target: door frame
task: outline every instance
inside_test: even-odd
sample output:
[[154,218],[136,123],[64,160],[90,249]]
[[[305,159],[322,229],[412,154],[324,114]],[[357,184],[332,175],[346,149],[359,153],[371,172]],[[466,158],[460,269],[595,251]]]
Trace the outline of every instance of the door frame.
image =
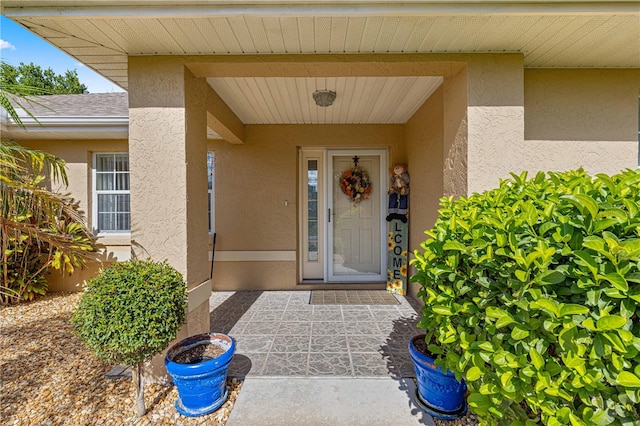
[[[298,197],[300,207],[298,212],[299,228],[298,246],[299,278],[299,283],[312,283],[325,282],[324,276],[325,272],[324,258],[325,226],[326,221],[325,198],[324,194],[326,149],[318,148],[299,148],[299,188]],[[309,258],[308,200],[308,160],[317,161],[317,170],[318,174],[317,183],[318,187],[317,214],[317,258],[314,262]],[[313,278],[305,277],[310,274]]]
[[[324,163],[325,177],[324,205],[326,214],[325,221],[324,244],[325,248],[324,261],[324,282],[333,283],[352,282],[356,283],[375,282],[386,282],[387,236],[386,208],[387,202],[387,188],[388,150],[377,148],[359,148],[357,149],[327,149],[325,153],[325,159]],[[333,246],[333,226],[329,219],[329,209],[333,208],[333,196],[335,188],[333,180],[333,156],[354,156],[356,155],[365,156],[378,156],[380,161],[379,182],[372,182],[374,191],[380,191],[379,203],[380,215],[380,274],[376,275],[365,274],[361,275],[346,275],[334,276],[332,272]]]

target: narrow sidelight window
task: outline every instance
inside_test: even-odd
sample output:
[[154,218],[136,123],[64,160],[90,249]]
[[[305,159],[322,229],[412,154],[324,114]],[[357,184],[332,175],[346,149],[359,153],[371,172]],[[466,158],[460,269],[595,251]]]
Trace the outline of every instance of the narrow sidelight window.
[[307,237],[308,241],[308,261],[318,262],[318,160],[308,160],[307,171],[307,190],[308,212],[308,227],[307,225],[308,233]]

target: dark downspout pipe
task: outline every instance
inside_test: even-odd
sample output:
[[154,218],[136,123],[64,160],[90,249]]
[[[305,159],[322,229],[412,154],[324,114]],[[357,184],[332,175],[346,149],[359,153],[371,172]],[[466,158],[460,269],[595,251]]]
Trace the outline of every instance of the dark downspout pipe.
[[214,261],[215,253],[216,241],[216,237],[217,235],[214,231],[213,238],[212,259],[211,260],[210,279],[212,279],[213,275]]

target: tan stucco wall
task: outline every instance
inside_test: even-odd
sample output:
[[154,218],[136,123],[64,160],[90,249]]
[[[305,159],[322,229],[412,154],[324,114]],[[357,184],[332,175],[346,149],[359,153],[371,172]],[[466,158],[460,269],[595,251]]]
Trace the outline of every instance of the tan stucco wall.
[[[438,199],[442,196],[444,185],[444,153],[443,102],[445,89],[443,85],[433,94],[408,122],[406,126],[406,141],[409,160],[410,187],[409,236],[409,253],[413,253],[425,238],[424,231],[432,226],[437,216]],[[415,295],[419,287],[414,283],[408,283],[408,293]]]
[[524,129],[523,56],[516,54],[504,55],[478,55],[468,66],[468,192],[472,193],[497,186],[499,178],[507,177],[510,171],[521,163],[523,156]]
[[[424,231],[431,228],[436,220],[439,200],[444,195],[456,196],[466,194],[467,188],[467,72],[464,68],[458,74],[445,78],[443,84],[423,105],[406,124],[405,137],[409,161],[409,168],[411,180],[409,254],[419,249],[420,243],[426,239]],[[415,296],[420,288],[416,283],[409,283],[409,293]]]
[[[65,188],[59,185],[56,189],[64,193],[70,193],[73,198],[78,201],[90,226],[92,225],[92,154],[98,152],[128,152],[128,144],[127,140],[26,140],[19,142],[24,146],[45,151],[63,159],[66,163],[66,168],[69,185]],[[117,260],[125,260],[129,258],[130,246],[130,239],[124,235],[118,237],[102,237],[98,238],[99,249],[101,254],[99,263],[89,263],[85,269],[77,271],[70,275],[52,271],[47,278],[50,291],[80,291],[85,281],[93,277],[101,267],[105,267]]]
[[540,170],[566,170],[582,167],[591,174],[601,173],[614,174],[626,168],[638,167],[638,97],[640,93],[640,70],[597,70],[526,70],[524,83],[525,117],[525,137],[521,169],[534,173]]
[[640,89],[640,70],[524,70],[514,59],[496,63],[489,61],[469,63],[469,173],[468,180],[470,193],[496,187],[500,178],[509,178],[509,172],[561,171],[582,167],[590,173],[615,173],[626,168],[638,167],[638,97]]
[[146,58],[131,58],[129,66],[130,98],[129,150],[131,173],[132,244],[135,255],[142,258],[150,257],[157,260],[166,260],[185,276],[189,289],[208,278],[207,264],[207,227],[206,198],[195,194],[206,194],[207,188],[206,165],[206,113],[205,106],[206,80],[195,78],[179,64],[160,65]]
[[[131,230],[132,254],[139,258],[150,258],[157,261],[165,260],[183,274],[188,289],[206,286],[204,296],[194,303],[193,293],[189,293],[189,305],[194,305],[178,338],[209,330],[208,301],[210,291],[208,260],[207,173],[206,159],[207,145],[207,128],[206,93],[208,86],[205,79],[196,77],[180,63],[157,61],[153,58],[130,58],[128,72],[130,85],[129,96],[129,147],[131,194]],[[166,375],[161,354],[154,358],[144,373],[149,379],[158,380]]]
[[463,68],[459,73],[445,78],[443,84],[443,128],[444,134],[443,145],[443,194],[447,196],[454,195],[467,194],[468,186],[468,136],[467,107],[468,75],[467,68]]
[[[210,142],[209,146],[215,153],[216,181],[216,228],[217,238],[216,251],[296,251],[298,246],[297,238],[298,220],[298,149],[302,147],[351,148],[388,148],[391,162],[407,160],[404,145],[404,125],[250,125],[245,128],[246,143],[241,145],[230,144],[225,141]],[[218,261],[215,265],[213,289],[292,289],[297,285],[296,261],[229,262]]]

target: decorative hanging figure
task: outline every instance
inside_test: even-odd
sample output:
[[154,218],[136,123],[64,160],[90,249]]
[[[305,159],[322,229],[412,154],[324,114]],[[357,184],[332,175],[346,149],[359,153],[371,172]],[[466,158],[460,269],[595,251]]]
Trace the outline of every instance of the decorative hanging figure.
[[392,174],[390,179],[388,212],[386,219],[389,222],[395,219],[398,219],[405,223],[407,222],[409,202],[408,200],[410,179],[407,170],[407,166],[403,164],[395,164],[391,170]]

